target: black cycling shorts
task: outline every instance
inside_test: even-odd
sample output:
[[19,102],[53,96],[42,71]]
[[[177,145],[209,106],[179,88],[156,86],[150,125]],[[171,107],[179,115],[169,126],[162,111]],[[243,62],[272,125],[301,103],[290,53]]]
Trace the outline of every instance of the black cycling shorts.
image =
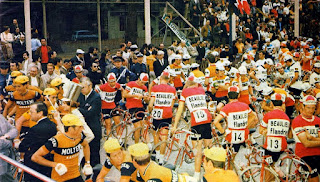
[[283,152],[284,151],[277,152],[273,152],[266,149],[265,150],[265,155],[270,155],[272,158],[273,163],[277,162],[280,157],[280,156]]
[[295,88],[290,87],[287,89],[291,92],[292,92],[293,97],[296,99],[300,99],[301,98],[300,94],[301,95],[302,90],[297,89]]
[[114,110],[112,109],[102,109],[103,119],[108,119],[115,116],[119,116],[120,114],[115,112],[111,112]]
[[205,139],[212,139],[212,134],[211,123],[206,123],[208,124],[204,124],[193,126],[191,127],[191,131],[195,133],[199,136],[199,138],[195,137],[191,137],[191,140],[196,140],[200,139],[198,140]]
[[140,119],[136,118],[136,113],[142,111],[144,112],[146,110],[143,108],[133,108],[129,109],[129,111],[130,115],[131,113],[132,123],[135,123],[142,120],[144,118],[145,114],[144,113],[140,113],[138,116],[139,118]]
[[155,132],[156,131],[164,127],[169,127],[169,126],[172,122],[172,118],[168,118],[166,119],[162,119],[156,120],[158,119],[153,119],[153,124]]
[[[241,146],[246,147],[245,142],[237,144],[232,144],[232,150],[233,148],[234,152],[238,153],[240,149]],[[231,144],[227,144],[229,147]],[[226,148],[226,146],[223,147]]]
[[215,99],[219,105],[220,102],[224,104],[225,106],[229,101],[229,100],[227,96],[223,96],[225,97],[215,97]]
[[[314,156],[310,156],[302,157],[301,159],[305,162],[310,166],[312,170],[311,175],[310,173],[311,178],[316,177],[318,176],[320,168],[320,156],[318,155]],[[306,166],[303,166],[304,170],[308,170]]]

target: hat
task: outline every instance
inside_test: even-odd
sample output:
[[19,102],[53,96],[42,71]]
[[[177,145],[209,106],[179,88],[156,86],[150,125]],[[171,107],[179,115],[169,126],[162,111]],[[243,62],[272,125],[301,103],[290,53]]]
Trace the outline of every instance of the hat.
[[143,57],[143,54],[140,52],[135,56],[139,57]]
[[238,70],[239,70],[240,75],[246,75],[247,74],[247,70],[245,66],[240,66]]
[[191,68],[198,68],[199,66],[199,64],[197,63],[192,63],[190,67]]
[[131,155],[135,157],[139,157],[148,155],[149,153],[149,148],[147,144],[143,143],[136,143],[138,144],[134,144],[128,147],[128,150],[130,154]]
[[292,62],[292,56],[286,55],[288,56],[286,56],[282,59],[284,59],[284,62],[291,60]]
[[273,89],[272,88],[267,86],[267,87],[264,88],[262,92],[262,95],[266,96],[269,95],[273,92]]
[[161,51],[161,50],[157,52],[157,55],[164,55],[164,51]]
[[263,63],[270,65],[274,65],[273,62],[274,61],[270,58],[265,59],[265,62]]
[[73,114],[66,114],[66,115],[62,117],[62,122],[64,126],[83,126],[83,124],[78,116],[77,116]]
[[74,68],[74,72],[78,73],[83,71],[83,69],[81,65],[76,65]]
[[239,89],[237,86],[231,86],[228,88],[228,92],[234,92],[239,93],[240,90]]
[[216,69],[220,71],[225,71],[225,68],[222,66],[217,66]]
[[224,61],[223,65],[226,66],[230,66],[231,62],[229,61]]
[[169,78],[170,74],[168,71],[163,71],[161,74],[161,76],[168,76]]
[[14,83],[23,84],[29,81],[29,78],[26,76],[23,75],[16,77],[14,81]]
[[317,102],[316,98],[310,95],[306,95],[308,96],[303,97],[302,102],[304,105],[316,105],[317,103]]
[[76,52],[76,54],[84,54],[85,52],[81,49],[77,49]]
[[57,91],[53,88],[45,88],[43,92],[43,95],[48,95],[48,96],[52,95],[56,95],[57,93]]
[[188,54],[184,54],[183,57],[184,60],[188,60],[192,57]]
[[130,49],[137,49],[139,47],[135,44],[133,45],[132,46],[131,44]]
[[278,93],[275,93],[271,95],[271,100],[274,100],[283,101],[283,99],[282,95]]
[[244,60],[250,59],[249,58],[248,54],[244,54],[243,57]]
[[279,69],[283,67],[281,63],[277,63],[275,66],[276,69]]
[[176,55],[175,54],[174,59],[182,59],[181,55]]
[[300,56],[301,55],[297,52],[294,52],[293,56],[296,58],[299,58]]
[[266,38],[265,41],[265,42],[269,43],[267,42],[270,42],[270,38]]
[[320,62],[316,62],[313,67],[318,68],[320,68]]
[[194,81],[195,77],[192,75],[191,74],[188,78],[188,81]]
[[122,62],[124,60],[119,57],[116,57],[112,60],[115,62]]
[[225,162],[226,161],[227,153],[225,149],[221,147],[213,147],[209,149],[204,149],[204,155],[208,158],[215,161]]
[[17,76],[24,75],[19,71],[12,71],[10,75],[11,75],[12,78],[16,78]]
[[108,82],[109,81],[114,80],[116,80],[116,76],[115,73],[109,73],[107,77]]
[[215,51],[214,51],[210,53],[212,54],[212,55],[216,57],[219,56],[219,52]]
[[148,74],[144,73],[141,73],[139,78],[140,78],[141,81],[148,82],[149,79]]
[[58,77],[56,78],[55,78],[51,81],[50,85],[54,87],[56,87],[62,84],[63,84],[62,79],[63,78]]
[[108,152],[109,154],[120,150],[121,148],[121,147],[118,140],[114,138],[111,138],[109,139],[105,142],[103,147],[107,154]]
[[307,41],[308,42],[312,42],[314,40],[312,38],[308,38]]

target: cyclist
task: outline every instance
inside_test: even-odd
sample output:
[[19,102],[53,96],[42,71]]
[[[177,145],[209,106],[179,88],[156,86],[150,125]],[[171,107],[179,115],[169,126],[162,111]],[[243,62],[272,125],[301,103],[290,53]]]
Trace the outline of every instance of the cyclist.
[[[48,140],[46,144],[39,148],[37,152],[33,154],[31,159],[32,161],[44,166],[52,167],[51,179],[58,181],[72,181],[83,182],[82,178],[80,174],[78,163],[78,158],[81,147],[83,147],[84,154],[85,158],[85,164],[83,168],[83,173],[86,175],[90,175],[94,172],[90,164],[90,150],[88,142],[84,138],[82,134],[83,124],[78,117],[72,114],[67,114],[61,119],[65,129],[65,133],[59,133],[53,137]],[[42,157],[46,155],[51,152],[54,154],[53,161],[48,160]]]
[[[22,114],[26,112],[30,109],[30,105],[36,102],[41,100],[41,96],[38,92],[31,90],[28,89],[28,85],[29,79],[27,76],[22,75],[15,78],[14,82],[16,89],[16,91],[15,91],[10,95],[9,100],[3,111],[3,116],[6,117],[8,112],[8,108],[15,104],[16,106],[16,117],[15,115],[16,120],[20,118]],[[24,136],[28,130],[29,128],[29,122],[24,122],[20,131],[20,138]]]
[[150,160],[151,157],[149,153],[149,149],[147,145],[143,143],[137,143],[139,144],[134,144],[130,146],[129,146],[128,150],[131,156],[133,165],[137,168],[139,172],[142,179],[146,182],[152,182],[156,181],[161,182],[175,182],[182,181],[182,176],[178,175],[175,171],[169,169],[161,166]]
[[72,81],[79,84],[80,83],[80,79],[83,77],[85,77],[83,74],[83,69],[81,65],[76,65],[74,68],[74,72],[76,76],[76,77],[72,79]]
[[208,54],[207,57],[208,62],[209,60],[209,65],[205,70],[205,81],[204,83],[206,87],[207,85],[206,93],[209,94],[213,101],[214,97],[214,96],[211,91],[213,89],[211,88],[212,86],[213,79],[216,75],[216,65],[215,63],[218,55]]
[[173,123],[172,133],[174,133],[177,127],[180,120],[182,114],[186,105],[191,114],[191,128],[192,132],[194,132],[200,136],[197,138],[192,138],[193,151],[195,156],[195,172],[194,177],[198,180],[200,177],[200,173],[202,152],[202,148],[203,142],[205,147],[209,147],[212,138],[211,129],[211,125],[210,125],[212,118],[211,114],[207,108],[206,97],[204,89],[196,82],[194,76],[190,76],[187,81],[185,87],[182,91],[179,102],[179,105],[176,114],[174,124]]
[[[137,81],[133,81],[129,82],[126,86],[126,88],[123,93],[123,97],[127,99],[126,106],[127,109],[129,109],[129,112],[133,118],[132,122],[135,128],[142,126],[142,123],[140,119],[135,118],[135,114],[140,111],[145,111],[143,104],[143,100],[147,102],[149,101],[149,97],[146,95],[147,91],[147,87],[144,85],[148,82],[149,78],[147,74],[145,73],[141,73],[139,78]],[[134,134],[135,143],[138,143],[140,138],[140,130],[136,130]],[[143,118],[145,114],[141,114],[141,118]]]
[[[219,115],[215,117],[214,124],[220,133],[226,135],[226,140],[231,144],[233,148],[236,153],[238,152],[241,146],[245,146],[244,144],[246,139],[248,139],[249,133],[249,129],[256,126],[258,120],[256,114],[252,111],[248,105],[242,102],[238,101],[240,89],[235,86],[231,86],[228,90],[229,103],[224,106],[221,110]],[[220,123],[220,122],[224,117],[228,124],[225,130]]]
[[102,110],[103,118],[105,122],[106,130],[106,134],[108,135],[110,134],[112,125],[111,120],[111,116],[116,125],[120,123],[120,118],[119,114],[115,113],[112,113],[112,110],[116,107],[115,100],[116,95],[118,91],[118,90],[122,91],[122,88],[120,84],[116,82],[116,75],[113,73],[109,73],[107,77],[107,83],[103,84],[104,85],[99,86],[99,92],[102,102]]
[[63,78],[58,77],[54,78],[50,83],[50,86],[55,89],[56,89],[58,98],[60,101],[63,97],[64,91],[63,89],[63,86],[64,82],[63,84],[62,79]]
[[218,182],[225,181],[240,182],[239,178],[235,172],[231,170],[224,170],[225,163],[227,155],[227,153],[225,149],[218,147],[212,147],[212,148],[204,150],[204,156],[203,165],[205,172],[205,173],[202,180],[204,182]]
[[[268,163],[274,165],[278,160],[280,156],[287,147],[287,140],[288,135],[291,136],[290,131],[290,120],[287,114],[283,110],[282,106],[285,100],[282,95],[278,93],[274,93],[271,97],[271,102],[273,103],[274,109],[271,111],[265,114],[259,128],[259,133],[266,137],[263,147],[265,150],[265,155],[270,155],[271,157],[267,159]],[[269,181],[275,179],[270,179],[271,176],[268,171],[266,174],[266,178]]]
[[[164,71],[161,76],[160,79],[160,85],[157,85],[152,88],[151,93],[151,98],[149,102],[148,108],[148,112],[151,113],[152,119],[153,117],[153,122],[154,130],[157,131],[163,127],[167,127],[171,124],[173,115],[172,110],[174,103],[174,102],[177,97],[175,88],[169,85],[168,84],[170,77],[169,72]],[[156,159],[159,160],[159,165],[163,164],[165,148],[166,148],[166,144],[164,142],[164,144],[160,146],[160,150],[156,148]],[[168,131],[168,129],[163,129],[162,128],[161,133],[155,132],[154,138],[154,142],[155,146],[159,141],[159,135],[161,137],[160,139],[163,141],[167,139]]]
[[240,77],[236,77],[231,81],[231,85],[239,87],[240,91],[240,95],[238,99],[238,101],[243,102],[249,105],[251,109],[252,108],[253,108],[251,104],[250,97],[250,95],[253,96],[253,89],[250,84],[250,82],[248,78],[247,70],[245,67],[241,66],[240,68],[239,66],[239,71]]
[[314,72],[310,75],[310,79],[309,81],[312,86],[315,87],[315,84],[319,82],[320,82],[320,62],[316,62],[313,66]]
[[182,68],[182,72],[183,72],[185,78],[188,78],[190,70],[190,59],[191,59],[190,55],[183,55],[182,59],[183,61],[181,64]]
[[[303,98],[302,101],[303,107],[302,105],[302,110],[301,114],[292,121],[292,125],[293,135],[296,142],[295,154],[308,164],[312,169],[310,177],[309,182],[319,182],[319,176],[318,178],[320,167],[320,141],[319,132],[320,118],[313,115],[316,109],[317,101],[315,97],[308,95]],[[308,170],[307,168],[303,170]]]
[[205,82],[205,76],[203,72],[199,70],[199,66],[201,66],[197,63],[192,63],[190,67],[191,70],[191,74],[190,72],[189,77],[193,76],[194,77],[194,81],[201,85],[202,85],[203,89],[207,90],[206,89]]
[[183,85],[182,81],[183,83],[185,80],[184,73],[182,71],[182,67],[181,63],[182,57],[180,55],[176,55],[174,58],[173,63],[166,68],[167,70],[171,70],[175,72],[176,76],[173,81],[174,85],[174,86],[176,89],[177,90],[182,90],[183,86]]
[[288,73],[286,73],[281,63],[277,63],[275,66],[275,68],[277,72],[275,74],[274,81],[273,79],[273,84],[277,87],[282,88],[286,88],[289,82],[290,82]]
[[222,66],[218,66],[217,69],[218,70],[217,74],[213,79],[212,85],[211,86],[212,90],[211,90],[214,95],[215,93],[215,97],[214,100],[216,100],[218,104],[217,109],[218,113],[224,105],[228,103],[228,99],[227,95],[228,91],[228,87],[230,86],[230,79],[229,77],[225,75],[225,68]]
[[120,179],[115,180],[117,181],[124,182],[129,182],[143,181],[140,176],[136,169],[132,163],[132,160],[130,155],[129,152],[123,150],[120,145],[117,139],[108,139],[104,144],[104,148],[107,155],[106,161],[105,162],[96,180],[98,182],[104,182],[105,180],[104,181],[105,176],[109,173],[113,165],[119,172],[120,170],[121,175]]
[[258,66],[256,70],[249,73],[250,77],[255,80],[256,80],[257,84],[256,83],[255,89],[260,92],[266,87],[268,86],[267,77],[268,77],[267,70],[271,68],[272,63],[266,60],[261,64],[263,65]]

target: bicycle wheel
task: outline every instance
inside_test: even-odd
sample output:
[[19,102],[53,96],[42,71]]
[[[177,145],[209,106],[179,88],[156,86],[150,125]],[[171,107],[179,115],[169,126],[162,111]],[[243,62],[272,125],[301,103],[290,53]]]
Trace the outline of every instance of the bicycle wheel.
[[[262,167],[257,165],[253,166],[251,166],[246,169],[245,170],[241,172],[240,176],[240,180],[243,182],[269,182],[270,180],[270,178],[275,178],[271,181],[279,182],[281,182],[280,181],[277,174],[272,170],[268,167],[264,167],[264,171],[262,174]],[[265,174],[266,174],[265,170],[266,171],[270,172],[271,175],[269,179],[266,179]],[[261,179],[262,177],[262,181]]]
[[134,137],[134,133],[138,130],[140,130],[140,137],[139,141],[145,143],[151,143],[153,146],[153,136],[151,132],[148,130],[150,130],[149,128],[146,132],[145,130],[147,129],[143,126],[141,126],[136,128],[130,132],[129,133],[126,137],[125,143],[129,145],[134,144],[135,142]]
[[[284,179],[287,181],[291,181],[295,182],[300,181],[305,182],[303,181],[308,181],[308,178],[311,172],[311,168],[305,162],[295,158],[287,157],[285,157],[281,159],[280,168],[284,175],[283,178]],[[309,170],[304,170],[307,169]]]

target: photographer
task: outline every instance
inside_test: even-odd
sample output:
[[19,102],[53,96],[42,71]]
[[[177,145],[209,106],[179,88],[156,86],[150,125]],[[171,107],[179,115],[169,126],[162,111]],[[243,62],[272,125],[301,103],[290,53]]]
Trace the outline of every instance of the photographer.
[[96,86],[94,85],[101,84],[103,82],[103,78],[104,76],[100,69],[99,64],[97,62],[93,62],[89,70],[89,73],[87,75],[88,79],[89,77],[90,79],[93,84],[93,88]]

